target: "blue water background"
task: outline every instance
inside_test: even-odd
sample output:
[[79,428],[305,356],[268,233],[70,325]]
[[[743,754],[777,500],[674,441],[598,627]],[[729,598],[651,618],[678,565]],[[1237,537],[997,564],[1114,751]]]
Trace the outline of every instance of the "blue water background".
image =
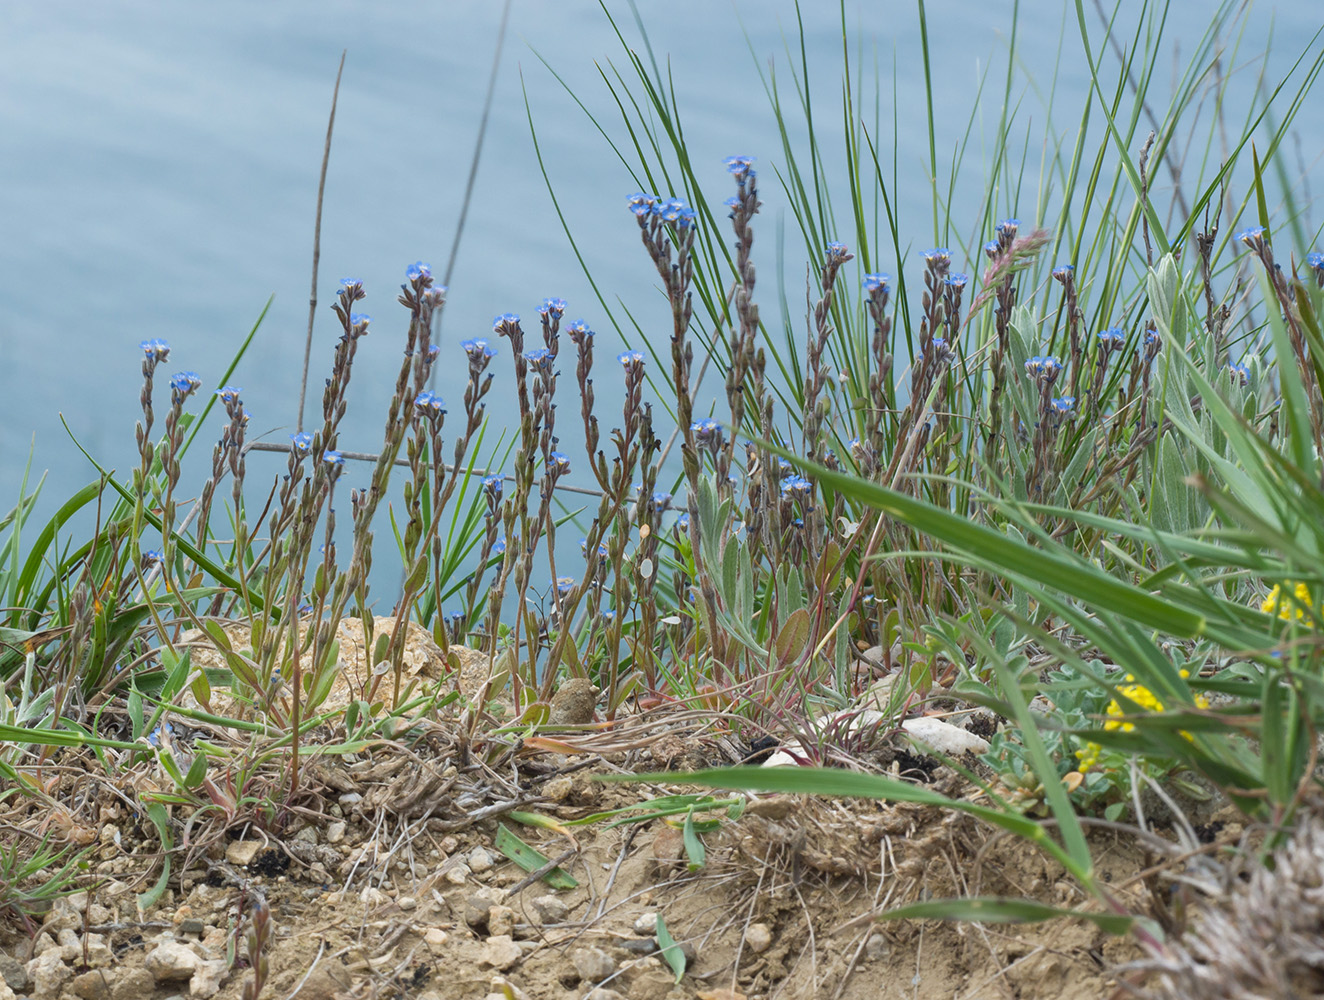
[[[254,345],[233,378],[253,416],[251,430],[283,443],[294,427],[307,317],[315,198],[332,85],[342,48],[348,49],[326,189],[317,324],[307,413],[314,422],[337,328],[329,307],[341,276],[362,278],[374,327],[360,352],[341,447],[375,451],[402,344],[405,311],[394,302],[406,265],[421,258],[443,271],[459,214],[501,13],[500,3],[358,4],[341,2],[101,3],[44,0],[0,6],[0,359],[0,501],[10,506],[35,439],[34,469],[49,470],[43,512],[94,476],[60,422],[100,461],[124,474],[134,465],[141,339],[164,337],[174,349],[166,370],[195,369],[210,391],[270,295],[275,299]],[[532,321],[544,296],[560,296],[598,331],[599,403],[605,431],[618,404],[614,355],[621,347],[566,239],[534,154],[530,115],[563,212],[606,297],[626,303],[659,345],[669,332],[669,315],[623,197],[640,185],[543,61],[550,65],[618,141],[626,141],[618,110],[599,74],[632,73],[621,40],[596,3],[514,2],[482,163],[445,313],[439,391],[458,411],[463,375],[459,340],[489,334],[493,315],[512,310]],[[721,191],[724,155],[758,156],[765,206],[759,229],[763,319],[778,330],[775,265],[784,256],[792,309],[802,310],[805,254],[776,178],[782,149],[757,68],[772,66],[792,99],[787,44],[799,60],[795,6],[784,0],[640,4],[653,53],[674,86],[692,159],[712,191]],[[934,241],[918,22],[915,4],[849,2],[852,54],[881,75],[883,135],[890,158],[895,113],[900,221],[916,249]],[[928,4],[941,174],[962,139],[985,69],[996,68],[966,155],[972,201],[983,187],[977,166],[993,152],[1011,3],[950,0]],[[1022,123],[1034,133],[1050,85],[1063,129],[1073,128],[1089,82],[1073,18],[1063,26],[1061,5],[1035,2],[1020,19],[1019,55],[1041,90],[1017,83]],[[1245,108],[1261,65],[1251,58],[1272,41],[1271,77],[1320,26],[1316,2],[1262,4],[1250,23],[1229,93]],[[800,11],[820,122],[828,140],[840,131],[841,30],[837,5],[808,3]],[[1318,97],[1302,111],[1289,173],[1302,164],[1313,191],[1324,189],[1320,163],[1324,118]],[[1190,52],[1213,5],[1194,0],[1173,6],[1165,54]],[[502,426],[513,423],[508,350],[504,342],[490,412]],[[206,430],[185,472],[184,497],[201,486],[214,433]],[[284,467],[279,456],[252,454],[249,480],[268,482]],[[561,426],[577,423],[571,368],[563,364]],[[630,7],[607,4],[630,45],[641,38]],[[348,485],[365,483],[366,465],[345,472]],[[843,161],[829,140],[828,168]],[[562,449],[577,454],[569,429]]]

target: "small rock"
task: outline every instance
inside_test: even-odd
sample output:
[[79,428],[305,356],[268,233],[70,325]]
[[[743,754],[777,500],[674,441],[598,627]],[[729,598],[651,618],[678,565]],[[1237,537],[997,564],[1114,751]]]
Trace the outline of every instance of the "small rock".
[[150,972],[157,983],[186,980],[191,978],[201,963],[201,959],[188,947],[177,942],[169,941],[160,944],[145,956],[144,967]]
[[424,941],[431,947],[438,948],[445,945],[449,938],[449,934],[443,929],[439,927],[430,927],[424,933]]
[[361,802],[363,798],[361,794],[354,792],[350,792],[339,795],[338,802],[342,808],[350,808]]
[[182,936],[192,936],[201,937],[205,930],[205,925],[202,920],[195,918],[190,918],[180,922],[177,929],[177,933]]
[[445,876],[446,880],[452,884],[457,885],[462,885],[466,883],[471,873],[469,866],[463,863],[459,863],[446,871]]
[[655,935],[659,913],[652,911],[641,914],[633,923],[633,929],[636,934],[646,936]]
[[418,904],[417,898],[412,896],[404,896],[397,899],[397,906],[402,910],[411,910],[416,908]]
[[540,924],[557,924],[563,922],[569,914],[570,907],[559,898],[550,894],[533,898],[531,905],[534,915]]
[[15,993],[1,977],[0,980],[0,1000],[17,1000]]
[[0,951],[0,978],[13,992],[22,993],[28,989],[29,979],[26,971],[21,963],[6,952]]
[[265,846],[261,840],[241,840],[231,842],[226,849],[226,859],[230,864],[241,867],[248,865]]
[[71,989],[76,995],[84,1000],[109,1000],[112,994],[110,978],[104,970],[94,970],[76,976],[73,980]]
[[574,779],[568,775],[559,775],[550,779],[542,785],[541,790],[542,795],[556,802],[561,802],[568,798],[574,787]]
[[154,991],[154,981],[150,972],[144,968],[135,966],[118,970],[112,983],[111,1000],[141,1000],[141,998],[152,996]]
[[489,871],[493,866],[493,860],[491,854],[484,848],[480,846],[475,848],[468,854],[467,861],[470,871],[475,874],[480,874]]
[[337,844],[344,841],[347,825],[344,821],[336,821],[329,824],[326,834],[326,840],[328,844]]
[[745,943],[755,954],[760,954],[768,949],[772,942],[772,934],[771,929],[766,923],[753,923],[747,928],[744,938]]
[[508,935],[496,935],[487,939],[479,958],[479,964],[490,966],[499,971],[506,971],[518,963],[523,954],[522,950],[516,942]]
[[652,937],[643,937],[645,938],[624,939],[620,941],[619,946],[624,950],[633,954],[649,956],[658,950],[658,945],[656,939]]
[[967,752],[982,753],[988,751],[990,744],[981,737],[942,720],[930,717],[920,717],[903,721],[902,728],[916,741],[943,754],[957,758]]
[[870,961],[877,961],[888,957],[891,951],[891,945],[886,936],[876,932],[868,938],[865,944],[865,958]]
[[488,926],[492,908],[498,904],[499,897],[496,891],[486,886],[469,896],[465,903],[463,917],[466,924],[473,929],[482,930]]
[[225,960],[221,959],[200,962],[190,981],[190,997],[209,998],[215,995],[220,990],[222,982],[228,974],[229,968]]
[[56,948],[47,950],[27,964],[26,971],[30,980],[31,997],[35,1000],[57,1000],[67,982],[73,978],[73,972],[63,961],[60,951]]
[[489,934],[497,936],[505,935],[513,937],[515,920],[514,910],[509,907],[502,905],[492,905],[489,910],[487,923]]
[[381,889],[375,886],[367,886],[360,893],[360,902],[368,906],[378,906],[383,905],[391,901],[390,897]]
[[315,827],[310,825],[305,827],[295,834],[293,838],[294,842],[305,843],[312,845],[316,845],[318,841],[317,831]]
[[583,947],[571,952],[570,958],[582,982],[602,983],[617,971],[617,961],[599,947]]
[[553,726],[580,725],[592,722],[599,689],[594,686],[585,678],[572,678],[561,685],[551,702],[548,723]]

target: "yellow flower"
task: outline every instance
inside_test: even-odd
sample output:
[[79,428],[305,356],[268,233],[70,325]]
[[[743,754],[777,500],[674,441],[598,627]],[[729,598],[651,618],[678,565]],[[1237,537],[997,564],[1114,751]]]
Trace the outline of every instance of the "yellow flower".
[[[1146,710],[1156,713],[1164,712],[1164,705],[1153,692],[1144,686],[1135,682],[1134,676],[1128,674],[1125,679],[1127,683],[1117,688],[1118,694]],[[1114,698],[1109,703],[1105,711],[1104,730],[1111,731],[1133,732],[1136,724],[1123,718],[1130,712],[1130,705],[1124,710],[1118,699]],[[1075,752],[1080,763],[1077,769],[1083,774],[1096,765],[1103,749],[1098,743],[1088,742],[1084,749]],[[1210,704],[1204,695],[1196,693],[1193,699],[1195,706],[1206,710]],[[1181,669],[1180,674],[1183,678],[1189,677],[1189,671]],[[1182,731],[1181,736],[1193,741],[1190,733]]]
[[1260,605],[1263,613],[1274,615],[1285,621],[1294,617],[1298,622],[1306,618],[1305,609],[1315,607],[1308,585],[1299,583],[1294,586],[1293,594],[1298,604],[1283,595],[1281,585],[1275,585],[1269,595]]

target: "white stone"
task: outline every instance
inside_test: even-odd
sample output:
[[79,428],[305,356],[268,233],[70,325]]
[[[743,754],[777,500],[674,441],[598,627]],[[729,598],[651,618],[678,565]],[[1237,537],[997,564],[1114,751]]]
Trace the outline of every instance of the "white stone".
[[754,953],[759,954],[767,950],[772,942],[771,928],[766,923],[752,923],[747,929],[744,936],[744,942]]
[[226,849],[226,859],[230,864],[241,867],[249,864],[264,847],[264,842],[260,840],[241,840],[231,842]]
[[534,898],[531,904],[534,916],[541,924],[558,924],[564,921],[569,914],[570,906],[556,896],[548,894]]
[[447,870],[445,876],[447,881],[456,885],[462,885],[466,883],[471,872],[470,868],[467,864],[461,863]]
[[902,724],[903,730],[918,742],[947,756],[958,757],[968,752],[981,753],[988,751],[990,744],[983,738],[942,720],[930,717],[919,717],[905,720]]
[[332,844],[336,844],[341,842],[345,839],[346,828],[347,824],[343,821],[336,821],[329,824],[326,834],[327,843]]
[[570,959],[582,981],[593,983],[603,982],[617,971],[617,961],[599,947],[583,947],[571,952]]
[[493,866],[493,860],[491,854],[484,848],[480,846],[473,849],[469,854],[467,860],[471,873],[480,874],[490,870]]
[[157,983],[185,980],[190,979],[203,962],[188,946],[172,941],[167,941],[160,944],[147,954],[143,963]]
[[209,998],[219,992],[222,983],[228,973],[229,969],[227,962],[222,959],[200,962],[190,980],[190,997]]
[[424,941],[431,947],[438,948],[446,944],[449,939],[449,934],[443,929],[439,927],[429,927],[424,934]]
[[524,953],[510,935],[494,935],[486,941],[479,959],[479,964],[490,966],[499,971],[506,971],[518,963]]
[[488,926],[489,934],[499,936],[513,936],[515,919],[514,911],[510,907],[502,905],[492,905],[488,912]]
[[641,914],[633,923],[633,929],[636,934],[643,936],[650,936],[656,933],[656,929],[659,913],[652,911]]
[[58,947],[46,951],[27,963],[26,969],[30,982],[30,994],[33,1000],[57,1000],[66,984],[73,978],[73,970],[64,963]]

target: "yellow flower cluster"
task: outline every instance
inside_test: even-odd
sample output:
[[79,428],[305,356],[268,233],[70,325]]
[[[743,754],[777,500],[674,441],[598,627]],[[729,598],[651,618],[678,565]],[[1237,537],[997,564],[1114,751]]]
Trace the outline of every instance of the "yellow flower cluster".
[[[1133,675],[1127,674],[1124,685],[1117,688],[1118,694],[1149,712],[1162,713],[1165,707],[1155,694],[1143,685],[1136,683]],[[1109,703],[1106,709],[1107,718],[1104,723],[1104,730],[1111,731],[1133,732],[1135,728],[1134,723],[1121,718],[1130,713],[1130,704],[1125,710],[1115,697]],[[1079,762],[1077,769],[1082,775],[1097,764],[1103,748],[1098,743],[1090,742],[1082,749],[1075,752]],[[1198,708],[1206,709],[1210,706],[1204,695],[1196,693],[1194,703]],[[1180,673],[1183,678],[1189,677],[1189,671],[1183,669]],[[1189,733],[1182,732],[1187,739],[1192,739]]]
[[1293,595],[1298,603],[1294,603],[1283,595],[1281,587],[1277,584],[1260,606],[1263,613],[1274,615],[1285,621],[1294,617],[1299,621],[1305,618],[1305,608],[1310,608],[1314,606],[1309,588],[1303,583],[1299,583],[1294,586]]

